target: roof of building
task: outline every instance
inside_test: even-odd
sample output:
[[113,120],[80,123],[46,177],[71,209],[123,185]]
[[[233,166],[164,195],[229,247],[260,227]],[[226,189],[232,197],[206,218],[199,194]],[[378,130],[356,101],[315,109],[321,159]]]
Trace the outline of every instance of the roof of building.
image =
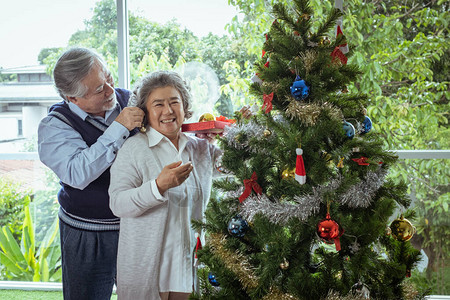
[[34,102],[56,102],[61,100],[61,98],[55,89],[52,83],[31,83],[27,82],[26,84],[14,83],[10,83],[0,84],[0,102],[4,103],[27,102],[27,103]]
[[36,65],[32,66],[26,66],[11,68],[0,69],[0,73],[5,74],[33,74],[46,73],[47,66],[45,65]]

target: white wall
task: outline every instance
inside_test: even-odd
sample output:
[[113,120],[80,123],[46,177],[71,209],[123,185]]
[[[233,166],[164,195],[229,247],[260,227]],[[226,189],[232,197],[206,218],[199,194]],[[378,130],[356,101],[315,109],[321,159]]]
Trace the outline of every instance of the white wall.
[[22,109],[23,131],[23,136],[26,138],[31,138],[36,135],[37,135],[37,131],[39,123],[43,117],[44,118],[47,114],[47,107],[43,106],[23,106]]
[[1,116],[0,119],[0,141],[5,140],[14,139],[18,137],[18,116],[8,115],[10,116]]

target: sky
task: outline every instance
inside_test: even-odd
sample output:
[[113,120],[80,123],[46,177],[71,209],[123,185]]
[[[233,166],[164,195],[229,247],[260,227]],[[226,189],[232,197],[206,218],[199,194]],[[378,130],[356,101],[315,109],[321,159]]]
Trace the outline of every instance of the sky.
[[[18,0],[0,0],[0,68],[8,68],[33,65],[38,64],[37,58],[41,48],[60,47],[66,47],[71,35],[77,31],[85,28],[84,20],[91,19],[96,0]],[[237,13],[236,8],[228,5],[226,0],[128,0],[128,7],[130,11],[162,24],[174,18],[178,19],[178,23],[190,30],[200,37],[204,36],[211,32],[219,35],[226,34],[224,27]]]

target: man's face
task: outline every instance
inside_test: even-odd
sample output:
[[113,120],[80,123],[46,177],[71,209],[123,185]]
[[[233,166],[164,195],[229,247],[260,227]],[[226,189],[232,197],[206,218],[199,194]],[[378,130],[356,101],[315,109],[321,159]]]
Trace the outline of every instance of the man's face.
[[68,97],[70,101],[74,103],[84,111],[92,115],[104,117],[106,111],[112,109],[116,104],[116,97],[114,89],[114,84],[111,75],[102,68],[100,64],[95,64],[85,78],[80,82],[87,87],[87,93],[82,97]]

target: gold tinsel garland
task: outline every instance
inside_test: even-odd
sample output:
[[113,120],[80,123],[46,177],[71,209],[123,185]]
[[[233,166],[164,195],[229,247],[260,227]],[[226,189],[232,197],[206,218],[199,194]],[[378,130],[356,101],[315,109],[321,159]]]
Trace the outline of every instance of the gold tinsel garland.
[[327,111],[332,119],[341,120],[344,118],[341,112],[338,108],[327,102],[319,104],[317,103],[304,103],[297,101],[293,101],[289,97],[290,102],[286,110],[286,115],[292,119],[296,118],[300,120],[305,126],[315,126],[320,116],[323,111]]
[[282,300],[297,300],[299,299],[289,294],[284,294],[276,288],[272,287],[267,295],[262,298],[262,300],[275,300],[273,299]]
[[325,298],[322,298],[322,300],[368,300],[365,297],[357,295],[352,295],[350,292],[349,294],[345,296],[341,296],[338,292],[330,290],[328,294]]
[[[217,234],[211,234],[209,237],[208,242],[214,254],[219,256],[229,270],[232,270],[237,276],[239,280],[246,289],[253,289],[257,287],[259,278],[254,274],[248,262],[242,254],[237,251],[233,253],[232,251],[227,250],[224,246],[226,239],[225,235]],[[271,300],[275,299],[280,300],[297,300],[299,299],[289,294],[284,294],[276,288],[272,287],[267,295],[262,298],[262,300]]]
[[308,75],[311,69],[313,64],[316,60],[317,56],[317,52],[310,50],[305,51],[305,52],[300,54],[300,56],[303,62],[303,65],[305,69],[306,75]]
[[215,255],[219,256],[222,260],[225,265],[228,269],[233,271],[237,276],[239,280],[246,289],[255,289],[258,285],[258,278],[254,274],[248,262],[242,254],[237,251],[233,253],[232,251],[227,250],[224,246],[226,239],[224,235],[218,234],[211,234],[208,241],[211,248]]
[[262,90],[266,92],[263,93],[268,94],[272,93],[273,91],[275,95],[281,94],[283,92],[283,88],[279,83],[267,82],[263,82],[262,85]]

